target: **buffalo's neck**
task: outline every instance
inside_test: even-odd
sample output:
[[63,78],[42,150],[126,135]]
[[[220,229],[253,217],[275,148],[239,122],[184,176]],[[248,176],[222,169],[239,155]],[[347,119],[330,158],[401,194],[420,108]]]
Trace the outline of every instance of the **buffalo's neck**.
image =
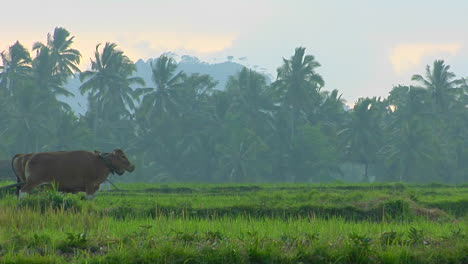
[[106,181],[110,174],[111,173],[110,169],[106,166],[99,166],[99,172],[97,174],[97,179],[95,180],[99,181],[99,184],[105,181]]
[[111,154],[109,153],[99,153],[99,155],[98,155],[104,163],[108,169],[110,174],[111,172],[112,174],[117,173],[117,169],[112,165],[112,163],[110,159]]

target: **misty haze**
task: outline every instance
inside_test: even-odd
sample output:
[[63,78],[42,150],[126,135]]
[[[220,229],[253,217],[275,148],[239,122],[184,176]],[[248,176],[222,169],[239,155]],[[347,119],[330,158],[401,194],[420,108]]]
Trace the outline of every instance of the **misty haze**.
[[[202,10],[194,1],[181,4],[138,1],[97,2],[94,11],[76,7],[68,19],[56,15],[64,12],[63,8],[51,4],[46,10],[51,15],[30,28],[32,33],[25,35],[19,23],[0,37],[0,262],[13,263],[468,263],[468,239],[468,60],[464,38],[454,39],[449,31],[445,41],[429,39],[423,29],[412,36],[406,27],[417,28],[420,22],[441,7],[429,1],[427,5],[428,15],[416,8],[416,19],[408,18],[414,4],[389,6],[369,2],[362,10],[363,15],[354,19],[341,11],[347,8],[354,12],[359,6],[304,3],[303,10],[273,1],[252,2],[251,11],[243,1],[240,5],[213,3]],[[127,11],[138,11],[140,18],[128,13],[130,19],[147,21],[154,15],[136,5],[165,9],[157,19],[159,27],[145,27],[138,21],[122,24],[118,20]],[[393,35],[391,28],[408,38],[393,42],[377,32],[377,27]],[[303,24],[304,9],[315,11],[308,14],[316,24]],[[79,13],[89,12],[89,18],[78,23]],[[396,17],[391,27],[386,9]],[[327,25],[326,13],[338,21]],[[98,12],[103,14],[102,22],[96,24]],[[453,30],[463,34],[457,23]],[[20,8],[16,2],[9,8]],[[378,27],[367,23],[374,20]]]

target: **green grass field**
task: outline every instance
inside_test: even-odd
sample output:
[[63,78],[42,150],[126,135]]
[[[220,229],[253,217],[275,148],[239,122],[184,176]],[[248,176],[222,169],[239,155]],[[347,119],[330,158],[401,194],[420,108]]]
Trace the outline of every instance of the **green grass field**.
[[11,192],[0,193],[0,263],[468,263],[468,186],[426,185],[397,184],[299,184],[227,185],[175,184],[164,185],[148,184],[119,184],[120,191],[99,192],[93,201],[86,201],[83,194],[67,195],[45,190],[28,196],[18,201]]

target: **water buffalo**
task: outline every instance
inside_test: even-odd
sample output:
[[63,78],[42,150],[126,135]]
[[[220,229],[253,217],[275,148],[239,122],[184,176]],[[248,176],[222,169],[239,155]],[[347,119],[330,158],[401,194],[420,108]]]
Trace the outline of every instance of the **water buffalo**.
[[[43,153],[22,154],[14,158],[12,162],[18,177],[25,183],[20,190],[20,194],[25,193],[29,193],[37,186],[49,183],[55,183],[59,191],[76,193],[77,192],[85,192],[90,199],[98,189],[100,184],[106,180],[110,173],[116,173],[121,176],[125,171],[131,172],[136,168],[128,159],[125,154],[121,149],[116,149],[112,152],[108,153],[81,151],[41,152]],[[21,168],[22,164],[24,169],[22,174]],[[15,164],[17,164],[19,169],[17,170]]]

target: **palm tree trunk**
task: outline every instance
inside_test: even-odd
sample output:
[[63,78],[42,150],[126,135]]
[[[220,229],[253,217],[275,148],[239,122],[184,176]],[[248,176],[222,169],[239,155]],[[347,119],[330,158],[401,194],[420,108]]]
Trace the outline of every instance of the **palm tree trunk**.
[[369,182],[368,171],[368,163],[366,160],[365,165],[365,170],[364,181]]
[[406,165],[403,171],[403,173],[404,174],[400,175],[400,177],[399,181],[402,182],[403,182],[403,179],[407,179],[408,177],[407,178],[408,168],[410,166]]
[[96,112],[94,117],[93,124],[94,122],[93,127],[94,143],[94,147],[97,147],[98,140],[97,139],[97,123],[98,125],[97,118],[97,114]]
[[291,110],[291,129],[290,144],[293,144],[295,136],[295,124],[296,126],[295,121],[295,107],[293,106]]
[[11,86],[11,81],[9,77],[7,77],[6,80],[6,94],[12,94],[11,88],[12,84]]

